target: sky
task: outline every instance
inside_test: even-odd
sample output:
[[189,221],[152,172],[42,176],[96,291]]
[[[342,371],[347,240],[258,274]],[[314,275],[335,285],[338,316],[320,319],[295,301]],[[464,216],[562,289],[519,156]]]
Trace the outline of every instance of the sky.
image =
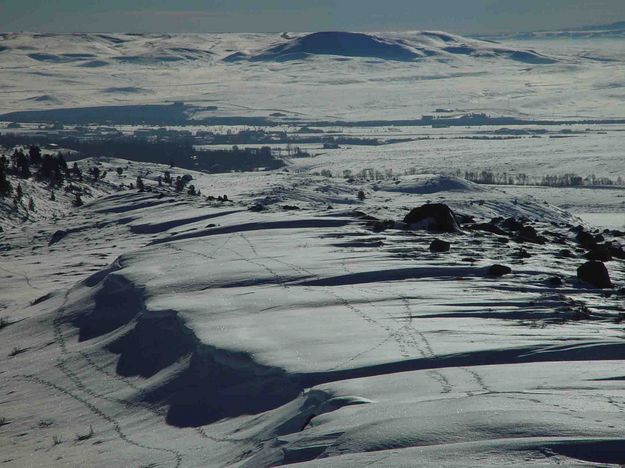
[[463,34],[480,34],[557,29],[625,20],[625,0],[0,0],[0,31],[7,32],[25,31],[42,32],[262,32],[339,30],[362,31],[407,30],[442,30]]

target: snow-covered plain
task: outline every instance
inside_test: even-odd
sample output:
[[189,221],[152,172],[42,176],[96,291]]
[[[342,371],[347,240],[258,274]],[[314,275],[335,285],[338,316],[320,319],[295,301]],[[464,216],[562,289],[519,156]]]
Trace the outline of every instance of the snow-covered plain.
[[[109,173],[80,208],[70,208],[62,195],[51,203],[42,184],[24,182],[38,209],[27,220],[13,214],[8,203],[0,204],[0,429],[0,460],[7,466],[360,466],[618,466],[625,463],[625,357],[623,297],[625,270],[622,259],[606,262],[615,287],[601,291],[579,281],[574,270],[586,260],[570,227],[582,222],[574,213],[623,213],[623,189],[491,187],[440,174],[471,168],[539,174],[573,172],[613,177],[623,174],[622,125],[597,125],[568,137],[489,140],[444,137],[477,135],[476,129],[389,129],[400,134],[419,131],[432,139],[386,146],[341,148],[312,158],[290,160],[285,171],[211,174],[173,169],[174,175],[190,174],[203,196],[180,194],[156,186],[156,177],[169,167],[116,160],[82,160],[83,171],[96,164]],[[216,116],[267,116],[277,112],[309,119],[412,119],[440,108],[533,118],[620,118],[624,51],[620,41],[521,41],[499,44],[437,33],[384,34],[348,38],[349,49],[327,54],[327,37],[292,35],[76,35],[4,34],[0,43],[0,108],[11,111],[98,105],[184,102],[217,106]],[[456,212],[485,222],[495,217],[525,218],[547,241],[541,245],[479,230],[442,234],[408,228],[400,222],[410,209],[428,202],[446,203]],[[355,174],[368,167],[395,175],[374,181],[339,177],[346,169]],[[153,191],[119,190],[118,184],[133,182],[139,174]],[[432,253],[428,246],[436,238],[452,243],[449,253]],[[512,273],[495,278],[486,269],[494,263],[511,266]],[[367,216],[394,221],[380,231]],[[209,201],[204,196],[225,194],[230,202]],[[623,235],[612,231],[605,238],[624,243]],[[316,175],[324,169],[335,177]]]
[[[468,111],[550,118],[595,118],[624,117],[619,103],[623,96],[625,52],[619,39],[583,40],[539,40],[496,43],[440,33],[374,33],[363,38],[320,37],[292,34],[192,34],[186,35],[74,34],[70,35],[7,33],[0,35],[0,68],[2,84],[0,107],[6,112],[33,109],[121,104],[142,104],[180,101],[219,106],[218,115],[268,115],[275,112],[315,119],[389,119],[414,118],[447,107]],[[285,58],[283,51],[295,49],[299,54]],[[242,60],[226,60],[237,53]]]

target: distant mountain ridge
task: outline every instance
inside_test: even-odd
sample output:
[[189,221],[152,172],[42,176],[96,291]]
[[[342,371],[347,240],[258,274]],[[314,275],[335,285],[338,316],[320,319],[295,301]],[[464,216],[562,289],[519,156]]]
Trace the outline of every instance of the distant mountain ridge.
[[[164,66],[177,67],[184,63],[197,63],[211,66],[217,63],[256,62],[284,62],[322,57],[336,57],[342,59],[366,59],[405,62],[428,60],[452,63],[463,59],[499,59],[531,64],[550,64],[560,62],[559,58],[548,56],[529,48],[512,47],[492,41],[470,38],[439,31],[385,32],[371,33],[340,31],[323,31],[310,33],[256,34],[130,34],[118,33],[104,34],[86,33],[64,34],[16,33],[0,33],[0,53],[4,62],[14,66],[26,64],[32,66],[66,66],[81,69],[116,67],[141,67]],[[109,87],[110,93],[135,94],[146,93],[143,89],[135,86],[132,90],[128,87]]]
[[272,61],[282,62],[296,60],[302,60],[319,56],[354,57],[398,61],[416,61],[428,58],[447,60],[460,56],[467,56],[477,58],[502,58],[524,63],[539,64],[557,63],[556,59],[539,53],[533,50],[511,48],[491,42],[467,38],[443,32],[432,31],[405,33],[381,33],[377,34],[339,31],[326,31],[294,36],[282,34],[283,41],[251,52],[238,51],[224,58],[225,62],[249,61],[253,62]]
[[556,39],[560,38],[583,39],[608,38],[625,38],[625,21],[620,21],[607,24],[589,25],[559,30],[535,31],[496,35],[481,35],[475,36],[483,39]]

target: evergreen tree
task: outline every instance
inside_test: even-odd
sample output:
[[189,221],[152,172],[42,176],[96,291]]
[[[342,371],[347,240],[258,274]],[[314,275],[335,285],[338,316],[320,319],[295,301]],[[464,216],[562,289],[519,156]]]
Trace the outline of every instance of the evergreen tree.
[[34,165],[39,165],[41,161],[42,157],[41,151],[39,147],[35,146],[30,146],[29,151],[29,155],[30,163]]
[[22,199],[23,195],[23,190],[21,184],[22,183],[18,183],[16,190],[16,194],[15,197],[18,201]]
[[183,179],[179,176],[176,178],[175,185],[175,191],[177,192],[181,192],[184,188],[185,183]]
[[12,191],[12,187],[7,177],[6,170],[4,164],[0,163],[0,197],[4,197],[10,195]]
[[75,193],[75,198],[73,202],[73,204],[75,207],[79,207],[83,205],[83,202],[79,193]]
[[50,200],[51,201],[56,201],[56,199],[54,191],[51,191]]
[[61,171],[67,176],[69,176],[69,169],[66,161],[62,154],[62,153],[59,152],[56,157],[58,166],[60,171]]
[[32,197],[29,198],[28,209],[30,211],[35,211],[35,205],[34,201]]
[[30,163],[28,158],[22,150],[15,150],[11,158],[12,162],[13,171],[20,177],[26,179],[31,178]]
[[82,181],[82,173],[76,162],[74,162],[72,169],[72,176],[76,178],[77,180]]
[[137,176],[136,182],[136,186],[139,192],[143,192],[145,189],[145,187],[142,178],[139,176]]

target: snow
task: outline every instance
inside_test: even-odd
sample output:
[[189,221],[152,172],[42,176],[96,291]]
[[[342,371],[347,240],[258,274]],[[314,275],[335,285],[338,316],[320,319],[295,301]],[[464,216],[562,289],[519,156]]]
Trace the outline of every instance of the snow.
[[[440,33],[367,33],[366,40],[403,48],[426,58],[418,61],[395,61],[378,58],[312,54],[302,61],[249,61],[225,62],[225,58],[235,53],[252,54],[275,47],[298,43],[302,39],[298,34],[286,39],[278,34],[166,34],[161,35],[93,34],[47,35],[22,33],[6,33],[0,36],[0,67],[3,87],[0,104],[4,112],[69,107],[176,102],[217,106],[209,115],[264,116],[277,112],[309,119],[338,119],[415,118],[441,107],[508,115],[528,115],[547,118],[586,116],[593,118],[623,117],[618,100],[623,64],[623,52],[620,40],[540,41],[505,41],[496,43]],[[549,57],[555,64],[530,64],[509,59],[515,53]],[[443,50],[451,46],[463,54]]]
[[[621,259],[605,262],[616,287],[596,290],[576,278],[576,268],[586,261],[571,226],[619,226],[624,207],[622,186],[557,188],[479,185],[459,177],[466,169],[537,175],[574,172],[615,178],[623,173],[622,125],[549,127],[550,137],[567,128],[577,132],[566,138],[471,139],[498,129],[358,128],[345,130],[356,135],[419,135],[430,139],[372,147],[347,147],[292,161],[281,171],[211,174],[115,159],[79,160],[83,172],[96,164],[108,177],[97,183],[81,183],[92,191],[81,208],[70,207],[71,197],[59,190],[56,201],[49,200],[49,187],[33,180],[21,181],[26,195],[34,197],[35,212],[13,211],[11,200],[0,201],[0,455],[5,466],[503,466],[618,466],[625,463],[623,432],[624,392],[623,292],[625,269]],[[348,41],[411,51],[436,50],[438,55],[409,61],[325,53],[321,47],[345,37],[294,35],[137,35],[115,34],[47,35],[6,33],[0,41],[3,109],[14,110],[177,102],[217,104],[216,115],[264,115],[281,110],[311,119],[413,118],[444,106],[457,112],[486,110],[511,116],[623,118],[617,97],[623,56],[621,43],[522,41],[497,44],[441,33],[379,33],[346,37]],[[445,203],[462,219],[522,218],[548,240],[541,244],[474,229],[463,220],[460,233],[437,233],[405,226],[401,220],[413,208],[426,203]],[[194,196],[157,186],[157,177],[167,170],[175,177],[188,174],[203,196]],[[510,60],[510,53],[533,51],[557,63],[529,64]],[[511,274],[493,278],[487,270],[493,263],[511,267]],[[449,253],[429,252],[434,238],[452,243]],[[625,242],[621,232],[604,232],[607,241]],[[282,61],[284,52],[295,50],[306,58]],[[149,190],[128,190],[139,175]],[[228,202],[204,198],[227,194]],[[235,52],[242,61],[223,60]]]
[[[427,248],[434,234],[394,229],[373,234],[352,212],[353,208],[393,219],[438,194],[458,210],[479,217],[532,215],[540,229],[555,229],[545,221],[563,223],[572,219],[566,212],[528,198],[446,176],[409,176],[397,183],[360,183],[372,197],[356,204],[355,187],[349,200],[346,181],[286,173],[244,175],[247,185],[230,183],[242,176],[190,173],[204,194],[219,185],[234,202],[222,206],[184,195],[159,199],[154,193],[123,190],[100,196],[62,220],[67,235],[49,247],[46,242],[58,226],[45,220],[6,229],[3,242],[11,248],[2,253],[3,313],[12,323],[2,333],[1,354],[8,356],[15,346],[24,351],[3,359],[3,439],[14,445],[4,455],[11,465],[106,463],[175,466],[269,465],[308,462],[313,466],[349,466],[363,463],[447,465],[490,464],[616,463],[622,461],[618,448],[622,435],[622,326],[615,323],[621,299],[579,286],[569,260],[557,258],[558,245],[532,246],[533,257],[523,261],[512,258],[516,247],[503,245],[487,233],[444,234],[453,246],[448,254],[431,254]],[[246,190],[255,186],[277,197],[264,213],[245,209],[260,198]],[[486,275],[485,267],[496,262],[511,264],[514,273],[497,280]],[[137,164],[127,165],[123,177],[159,173],[163,167]],[[317,188],[346,194],[328,211],[326,197],[307,196]],[[625,279],[623,264],[611,262],[609,268],[617,285]],[[592,309],[590,317],[573,321],[578,302]],[[566,285],[555,289],[544,281],[554,274],[563,275]],[[300,211],[282,211],[281,203],[303,204]],[[112,173],[120,160],[101,162]],[[473,254],[475,264],[460,261]]]
[[526,63],[543,64],[556,63],[556,59],[543,56],[531,50],[517,50],[494,45],[487,42],[468,39],[442,32],[425,32],[386,34],[381,35],[346,32],[318,32],[294,37],[290,36],[286,41],[249,55],[240,51],[228,56],[223,60],[230,62],[248,59],[254,61],[283,61],[300,60],[317,55],[327,55],[343,57],[359,57],[397,61],[414,61],[430,57],[436,57],[443,60],[450,60],[456,55],[464,55],[476,57],[502,57]]

